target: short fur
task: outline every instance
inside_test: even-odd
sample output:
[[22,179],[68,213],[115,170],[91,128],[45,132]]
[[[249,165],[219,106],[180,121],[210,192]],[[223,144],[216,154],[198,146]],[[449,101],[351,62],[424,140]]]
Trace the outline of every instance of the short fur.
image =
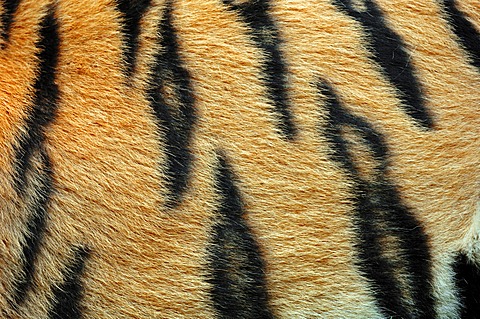
[[0,318],[337,318],[480,318],[480,3],[476,0],[311,0],[3,0],[0,10]]

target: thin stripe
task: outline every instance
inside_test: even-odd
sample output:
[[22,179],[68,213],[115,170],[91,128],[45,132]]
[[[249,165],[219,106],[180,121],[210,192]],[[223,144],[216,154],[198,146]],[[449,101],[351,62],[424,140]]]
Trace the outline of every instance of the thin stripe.
[[3,3],[3,12],[0,18],[0,19],[2,23],[2,29],[0,35],[7,43],[9,40],[11,26],[14,20],[14,15],[18,7],[20,1],[18,0],[4,0]]
[[25,235],[24,242],[22,246],[22,258],[21,263],[22,272],[20,277],[15,281],[14,298],[15,305],[21,304],[25,299],[28,290],[31,286],[33,277],[35,270],[35,261],[40,249],[40,244],[45,230],[47,219],[47,208],[53,186],[52,181],[51,165],[46,154],[42,151],[39,156],[43,167],[41,171],[37,172],[34,178],[37,179],[36,184],[40,185],[34,190],[30,190],[33,192],[29,200],[31,203],[28,209],[30,214]]
[[223,2],[229,9],[238,13],[250,30],[251,37],[257,47],[261,49],[265,59],[262,66],[262,76],[267,88],[267,94],[273,105],[279,121],[278,124],[280,131],[287,139],[293,139],[296,133],[290,103],[287,92],[287,68],[280,49],[281,42],[281,37],[277,27],[269,13],[270,7],[269,0],[262,0],[248,1],[239,5],[233,4],[231,0],[223,0]]
[[[469,54],[471,63],[480,70],[480,33],[475,27],[467,18],[465,14],[457,8],[455,0],[444,0],[443,5],[447,14],[454,32],[456,34],[462,45]],[[476,9],[480,10],[480,7]]]
[[126,75],[130,76],[135,69],[136,61],[136,57],[138,49],[138,38],[140,34],[140,21],[147,10],[150,6],[151,2],[150,0],[116,0],[118,10],[123,14],[123,22],[122,27],[125,39],[124,40],[124,53],[126,65]]
[[332,0],[333,4],[337,6],[340,10],[359,22],[363,26],[363,30],[368,34],[370,41],[373,59],[382,69],[389,82],[398,89],[402,107],[406,114],[423,127],[430,130],[433,126],[433,121],[426,107],[420,82],[416,77],[414,68],[410,61],[410,57],[400,36],[392,29],[388,27],[385,16],[381,10],[373,0],[365,0],[366,11],[362,12],[356,11],[352,5],[351,0]]
[[[26,120],[25,127],[26,132],[21,138],[19,145],[16,149],[15,174],[14,184],[20,197],[31,203],[24,242],[22,249],[22,273],[16,284],[14,298],[17,304],[21,303],[24,299],[27,291],[31,285],[31,281],[35,270],[35,262],[43,235],[47,218],[47,208],[52,190],[53,177],[50,160],[44,146],[46,128],[53,119],[57,108],[58,89],[55,83],[55,70],[57,63],[59,43],[58,26],[52,9],[43,20],[41,24],[39,45],[40,51],[38,55],[40,72],[34,84],[35,94],[32,109]],[[36,160],[36,166],[41,169],[34,169],[31,164]]]
[[60,43],[57,24],[53,10],[42,20],[40,34],[40,39],[37,45],[40,49],[38,56],[40,71],[34,85],[34,98],[32,108],[25,121],[25,134],[20,138],[19,146],[15,148],[16,157],[15,166],[16,177],[15,180],[15,186],[19,192],[23,192],[26,182],[27,172],[31,166],[31,159],[34,152],[40,149],[45,140],[45,129],[54,119],[57,108],[59,91],[55,79],[56,68],[58,60],[59,47]]
[[[153,73],[154,74],[148,94],[151,106],[158,121],[160,130],[164,133],[165,139],[166,162],[165,167],[168,185],[167,206],[173,207],[179,204],[188,184],[192,158],[189,146],[192,134],[192,129],[196,119],[195,114],[193,90],[189,73],[185,67],[179,53],[180,50],[175,29],[172,23],[172,3],[168,0],[164,13],[164,17],[159,29],[161,50],[157,55]],[[166,88],[173,89],[174,98],[165,95]]]

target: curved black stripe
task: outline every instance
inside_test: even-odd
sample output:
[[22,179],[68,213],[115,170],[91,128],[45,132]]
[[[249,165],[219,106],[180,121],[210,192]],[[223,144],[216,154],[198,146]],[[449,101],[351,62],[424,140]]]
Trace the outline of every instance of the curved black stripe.
[[153,71],[153,76],[148,94],[151,106],[165,135],[166,141],[166,172],[169,188],[169,193],[167,199],[167,206],[174,206],[178,204],[187,186],[192,157],[189,148],[193,126],[195,122],[195,114],[193,90],[189,73],[183,65],[179,52],[179,47],[175,29],[172,24],[172,4],[168,0],[159,32],[161,40],[160,45],[162,51],[158,53]]
[[428,129],[433,128],[433,121],[425,105],[420,82],[418,81],[411,63],[409,55],[405,49],[405,45],[400,36],[387,25],[385,18],[381,10],[373,0],[365,0],[366,11],[361,12],[354,9],[350,0],[332,0],[333,4],[360,23],[369,37],[372,50],[373,59],[380,65],[391,84],[395,86],[401,93],[399,97],[402,102],[402,107],[406,113],[419,124]]
[[456,7],[456,0],[443,0],[444,9],[447,14],[454,32],[456,34],[464,48],[466,49],[470,56],[471,62],[474,66],[480,69],[480,33],[468,19],[467,19],[465,14]]
[[27,225],[27,229],[22,247],[22,273],[15,283],[14,296],[15,305],[19,305],[24,301],[27,292],[31,285],[35,268],[35,260],[40,248],[40,243],[45,229],[47,218],[47,207],[53,187],[51,165],[48,157],[45,151],[41,149],[38,160],[41,164],[41,170],[32,172],[35,176],[37,188],[31,190],[30,199],[23,198],[27,201],[31,201],[30,205],[28,208],[30,215]]
[[38,45],[41,49],[38,55],[40,72],[34,84],[35,93],[32,108],[25,122],[25,132],[15,150],[16,155],[15,162],[15,174],[14,183],[19,195],[25,202],[30,203],[29,212],[29,219],[22,249],[22,274],[16,284],[14,298],[17,304],[22,302],[29,287],[34,273],[36,256],[39,250],[41,240],[45,227],[47,215],[47,207],[53,187],[53,179],[50,159],[44,147],[45,129],[53,119],[57,108],[58,89],[55,83],[55,70],[57,62],[59,41],[57,25],[53,10],[42,21],[40,31],[40,38]]
[[19,142],[19,145],[15,149],[16,156],[15,167],[15,187],[22,193],[25,187],[26,181],[26,174],[31,165],[30,161],[35,151],[40,149],[45,139],[45,129],[54,119],[57,106],[59,92],[57,84],[55,82],[55,75],[58,58],[59,46],[60,42],[58,32],[58,26],[52,10],[42,21],[40,31],[40,38],[37,46],[41,49],[38,55],[39,65],[40,71],[34,84],[34,98],[32,108],[25,121],[25,132]]
[[[371,221],[375,220],[374,212],[368,199],[367,192],[368,187],[362,183],[357,182],[354,190],[354,200],[356,204],[356,215],[355,223],[358,229],[359,240],[357,244],[358,253],[358,257],[361,261],[360,268],[365,275],[370,281],[376,298],[380,306],[386,310],[386,317],[398,315],[407,318],[407,311],[403,306],[400,297],[401,294],[399,284],[395,278],[394,273],[394,266],[381,254],[380,231]],[[351,174],[352,178],[357,179],[358,173],[353,160],[348,153],[348,145],[342,136],[341,130],[343,124],[352,122],[341,106],[339,100],[328,85],[323,84],[319,88],[321,93],[327,98],[326,103],[329,121],[329,125],[326,129],[326,135],[332,146],[333,158],[338,162]],[[360,126],[365,123],[360,122]]]
[[2,29],[0,35],[5,41],[9,41],[10,30],[14,19],[14,15],[18,7],[20,0],[4,0],[3,3],[3,11],[0,17],[0,19],[2,23]]
[[455,272],[456,276],[455,278],[457,286],[459,290],[463,305],[461,312],[461,319],[480,319],[480,266],[474,264],[463,254],[459,254],[453,268]]
[[293,139],[295,135],[296,131],[290,109],[290,102],[288,98],[286,87],[287,87],[287,69],[280,50],[281,38],[277,27],[269,14],[270,7],[269,0],[263,0],[247,1],[241,4],[233,4],[231,0],[223,0],[223,2],[228,8],[237,12],[242,18],[245,24],[249,27],[252,38],[254,42],[263,52],[265,59],[262,65],[263,80],[266,82],[268,96],[272,102],[279,121],[279,129],[284,136],[289,139]]
[[208,281],[212,286],[210,293],[214,306],[219,318],[247,319],[252,318],[274,318],[268,307],[268,299],[265,276],[264,263],[261,256],[259,247],[244,218],[245,214],[239,192],[234,182],[230,167],[223,156],[219,156],[219,163],[216,174],[216,190],[220,198],[220,202],[217,212],[218,219],[213,227],[211,243],[209,247],[209,265],[210,277]]
[[[431,271],[428,239],[420,224],[403,203],[395,186],[387,177],[388,159],[388,148],[382,135],[363,119],[348,112],[342,105],[330,86],[322,82],[319,86],[319,91],[327,98],[326,103],[329,125],[324,129],[328,140],[332,147],[332,158],[341,164],[353,181],[353,199],[356,205],[356,216],[355,221],[358,231],[359,240],[357,244],[359,261],[359,267],[371,284],[377,301],[386,316],[394,318],[434,318],[434,310],[430,284],[431,280]],[[349,150],[349,144],[343,134],[347,127],[368,149],[376,163],[374,175],[367,180],[358,172],[358,165]],[[395,258],[388,258],[383,252],[382,240],[388,238],[394,240],[399,249],[394,252]],[[399,279],[399,270],[404,270],[408,277],[408,283]],[[406,295],[410,296],[414,307],[408,306]]]
[[53,319],[78,319],[82,318],[81,306],[80,303],[83,293],[83,289],[81,281],[81,277],[84,269],[85,263],[89,255],[89,250],[83,247],[78,247],[74,249],[74,257],[72,263],[64,270],[64,280],[61,285],[53,289],[54,298],[53,305],[48,318]]
[[140,34],[140,21],[144,14],[150,6],[151,2],[150,0],[116,0],[118,9],[123,15],[124,19],[122,27],[123,27],[123,32],[125,36],[124,45],[124,54],[126,62],[126,75],[129,76],[135,70],[136,56],[139,44],[138,42],[138,38]]

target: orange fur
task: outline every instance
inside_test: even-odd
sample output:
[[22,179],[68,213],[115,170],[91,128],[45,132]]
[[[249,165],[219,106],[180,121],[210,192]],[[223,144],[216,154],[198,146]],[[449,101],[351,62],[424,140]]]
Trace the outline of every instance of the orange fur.
[[[81,277],[82,289],[81,307],[84,318],[214,318],[215,310],[209,295],[208,253],[219,202],[215,174],[220,150],[230,163],[247,214],[245,219],[260,247],[272,313],[279,318],[383,318],[367,281],[357,266],[352,180],[331,156],[331,146],[323,133],[329,125],[324,96],[318,92],[317,82],[325,80],[333,86],[346,110],[365,119],[386,138],[390,156],[387,177],[396,184],[402,200],[420,222],[429,240],[437,318],[458,318],[458,293],[453,285],[451,265],[457,253],[463,252],[479,265],[480,208],[480,183],[480,71],[470,64],[467,55],[452,32],[437,1],[376,1],[391,27],[402,38],[423,88],[427,107],[435,122],[433,130],[424,130],[403,112],[396,90],[371,58],[370,48],[360,24],[339,11],[330,1],[271,1],[271,15],[281,34],[280,50],[287,65],[288,94],[298,135],[291,141],[282,137],[261,74],[266,55],[253,44],[248,28],[234,11],[225,9],[221,1],[173,0],[172,15],[182,61],[190,76],[195,99],[196,120],[189,147],[193,160],[187,189],[178,207],[168,208],[166,128],[159,126],[146,96],[156,53],[162,50],[157,29],[168,2],[155,0],[141,21],[135,73],[126,78],[123,53],[122,17],[112,0],[73,1],[23,0],[17,9],[8,44],[0,54],[0,318],[47,318],[53,307],[54,289],[63,283],[65,265],[74,259],[70,246],[87,246],[90,252]],[[11,292],[20,267],[23,228],[29,217],[29,200],[18,195],[13,185],[15,153],[33,95],[33,83],[39,69],[36,58],[39,22],[54,7],[61,42],[55,81],[60,90],[57,115],[46,129],[44,145],[51,159],[54,180],[46,227],[36,261],[33,283],[21,305],[12,308]],[[353,156],[364,176],[374,176],[376,170],[367,148],[352,136]],[[461,2],[461,7],[478,28],[480,3],[475,0]],[[387,239],[383,246],[387,255],[398,248]],[[43,165],[34,158],[32,174]],[[173,105],[176,97],[166,87]]]

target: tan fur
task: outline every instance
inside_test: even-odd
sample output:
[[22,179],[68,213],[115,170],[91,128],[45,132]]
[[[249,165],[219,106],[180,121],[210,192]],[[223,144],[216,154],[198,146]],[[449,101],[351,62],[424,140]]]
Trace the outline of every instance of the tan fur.
[[[81,279],[84,291],[81,302],[84,318],[214,318],[206,275],[207,251],[219,198],[215,192],[214,170],[218,160],[215,152],[222,150],[232,167],[246,208],[246,220],[259,244],[264,261],[270,306],[276,318],[382,318],[365,278],[356,266],[351,183],[340,166],[330,158],[330,147],[323,134],[328,120],[316,84],[324,78],[334,86],[346,110],[367,120],[385,136],[390,151],[388,177],[397,184],[402,199],[420,221],[430,241],[434,280],[439,288],[434,290],[439,318],[457,318],[458,304],[450,266],[456,253],[465,252],[480,265],[480,213],[478,209],[480,194],[480,70],[473,68],[445,21],[437,1],[377,1],[393,29],[403,38],[426,95],[426,105],[435,122],[433,131],[421,130],[402,110],[394,88],[370,59],[364,33],[359,24],[336,9],[329,1],[271,1],[271,15],[277,24],[283,41],[280,48],[288,67],[288,90],[298,134],[292,142],[281,137],[261,78],[262,52],[253,44],[244,23],[218,1],[185,0],[173,2],[173,22],[179,42],[181,57],[192,78],[197,116],[190,148],[194,160],[188,187],[179,206],[172,209],[165,207],[166,184],[165,179],[165,132],[158,128],[146,94],[154,53],[159,50],[156,29],[164,11],[165,1],[156,0],[142,19],[135,73],[127,80],[123,73],[121,19],[111,0],[23,0],[16,13],[8,47],[0,52],[0,309],[0,318],[45,318],[51,309],[52,287],[62,283],[64,265],[73,259],[70,245],[86,245],[91,251]],[[13,150],[30,104],[37,62],[35,58],[38,23],[50,6],[54,5],[61,41],[56,79],[60,91],[59,109],[53,123],[48,126],[45,143],[54,171],[54,191],[49,204],[47,227],[36,262],[34,283],[24,303],[15,311],[7,300],[17,268],[23,227],[28,217],[25,204],[12,187]],[[369,153],[352,138],[354,156],[365,176],[371,175],[374,168]],[[475,0],[460,3],[476,26],[480,26],[479,3]],[[385,242],[386,250],[394,250],[395,244]]]

